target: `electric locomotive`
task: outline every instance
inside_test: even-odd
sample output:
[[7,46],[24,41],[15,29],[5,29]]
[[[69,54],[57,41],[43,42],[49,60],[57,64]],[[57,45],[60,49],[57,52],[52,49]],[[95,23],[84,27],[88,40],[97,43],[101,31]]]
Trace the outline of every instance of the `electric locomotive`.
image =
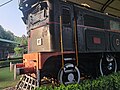
[[19,8],[22,12],[24,17],[22,17],[23,20],[26,25],[27,29],[28,37],[28,54],[24,54],[23,57],[23,63],[22,67],[18,69],[19,74],[28,74],[36,78],[38,82],[38,86],[39,84],[40,86],[41,80],[44,76],[46,77],[53,78],[57,79],[60,83],[67,85],[68,84],[75,83],[79,83],[81,79],[82,76],[96,77],[100,75],[107,75],[113,72],[115,72],[120,69],[119,65],[120,61],[119,62],[120,55],[119,57],[120,51],[120,18],[107,15],[93,10],[88,7],[87,8],[78,4],[64,0],[20,0],[19,4]]

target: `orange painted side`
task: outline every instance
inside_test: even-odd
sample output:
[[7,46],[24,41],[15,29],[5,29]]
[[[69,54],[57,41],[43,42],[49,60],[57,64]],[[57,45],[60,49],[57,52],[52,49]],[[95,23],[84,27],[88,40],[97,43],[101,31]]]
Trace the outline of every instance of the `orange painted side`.
[[39,53],[31,53],[29,54],[24,54],[23,57],[23,62],[25,65],[25,67],[34,67],[36,69],[40,68],[39,67],[38,63],[39,64],[40,63],[39,60]]
[[36,53],[24,54],[23,57],[23,62],[25,65],[25,67],[34,67],[36,70],[41,69],[42,69],[43,66],[46,60],[50,57],[55,55],[56,54],[58,53],[54,53],[44,52],[46,53],[42,52],[44,53]]
[[[46,61],[47,60],[49,60],[47,59],[53,56],[54,58],[56,55],[56,57],[60,55],[61,55],[63,54],[60,52],[41,52],[43,53],[39,53],[39,58],[40,62],[39,65],[39,69],[42,69],[43,66]],[[66,51],[62,53],[64,54],[65,55],[70,54],[74,54],[76,52],[72,51]]]
[[[49,57],[61,55],[61,52],[39,52],[41,53],[36,53],[24,54],[23,57],[24,61],[23,62],[25,65],[25,67],[34,67],[36,70],[41,69],[42,69],[43,66],[46,61]],[[62,53],[65,54],[69,54],[74,53],[76,52],[70,51]]]
[[[26,66],[23,68],[28,68],[26,71],[26,75],[28,71],[29,72],[31,72],[27,70],[30,68],[32,68],[32,72],[34,69],[35,71],[34,70],[35,73],[33,73],[30,75],[36,78],[37,77],[36,73],[37,71],[38,69],[42,69],[44,64],[46,61],[47,60],[49,60],[47,59],[53,56],[55,56],[53,57],[61,55],[61,52],[38,52],[40,53],[36,53],[24,54],[23,57],[23,64]],[[65,55],[68,54],[73,54],[76,52],[70,51],[62,53]]]

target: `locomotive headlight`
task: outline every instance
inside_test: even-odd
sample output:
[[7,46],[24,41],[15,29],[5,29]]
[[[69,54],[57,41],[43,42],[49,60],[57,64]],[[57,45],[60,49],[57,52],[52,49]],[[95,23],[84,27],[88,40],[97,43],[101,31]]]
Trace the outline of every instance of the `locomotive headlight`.
[[25,7],[28,7],[30,5],[26,4],[25,3]]
[[28,8],[29,6],[29,4],[24,4],[26,5],[20,5],[19,9],[22,10],[25,8]]
[[21,11],[23,8],[23,7],[19,7]]

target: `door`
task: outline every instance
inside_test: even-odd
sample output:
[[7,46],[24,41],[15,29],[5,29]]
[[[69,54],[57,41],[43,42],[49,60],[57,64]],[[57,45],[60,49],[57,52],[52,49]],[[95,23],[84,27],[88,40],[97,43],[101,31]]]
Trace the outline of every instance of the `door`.
[[63,47],[64,51],[70,51],[74,50],[74,40],[73,36],[74,38],[73,33],[73,20],[74,16],[73,11],[73,6],[67,3],[61,3],[61,10],[62,24],[62,37],[63,41],[62,39],[63,43]]

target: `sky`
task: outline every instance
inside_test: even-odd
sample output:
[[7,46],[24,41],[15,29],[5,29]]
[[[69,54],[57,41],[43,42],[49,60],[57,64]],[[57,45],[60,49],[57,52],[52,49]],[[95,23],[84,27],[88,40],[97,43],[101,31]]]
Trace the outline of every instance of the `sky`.
[[[2,27],[6,30],[8,30],[12,32],[12,34],[13,32],[15,36],[21,36],[24,35],[22,34],[27,35],[26,33],[27,33],[26,27],[24,23],[21,18],[23,16],[21,11],[19,9],[18,4],[18,0],[13,0],[13,1],[1,7],[0,8],[0,25],[2,25]],[[10,0],[0,0],[0,5],[8,1]]]

